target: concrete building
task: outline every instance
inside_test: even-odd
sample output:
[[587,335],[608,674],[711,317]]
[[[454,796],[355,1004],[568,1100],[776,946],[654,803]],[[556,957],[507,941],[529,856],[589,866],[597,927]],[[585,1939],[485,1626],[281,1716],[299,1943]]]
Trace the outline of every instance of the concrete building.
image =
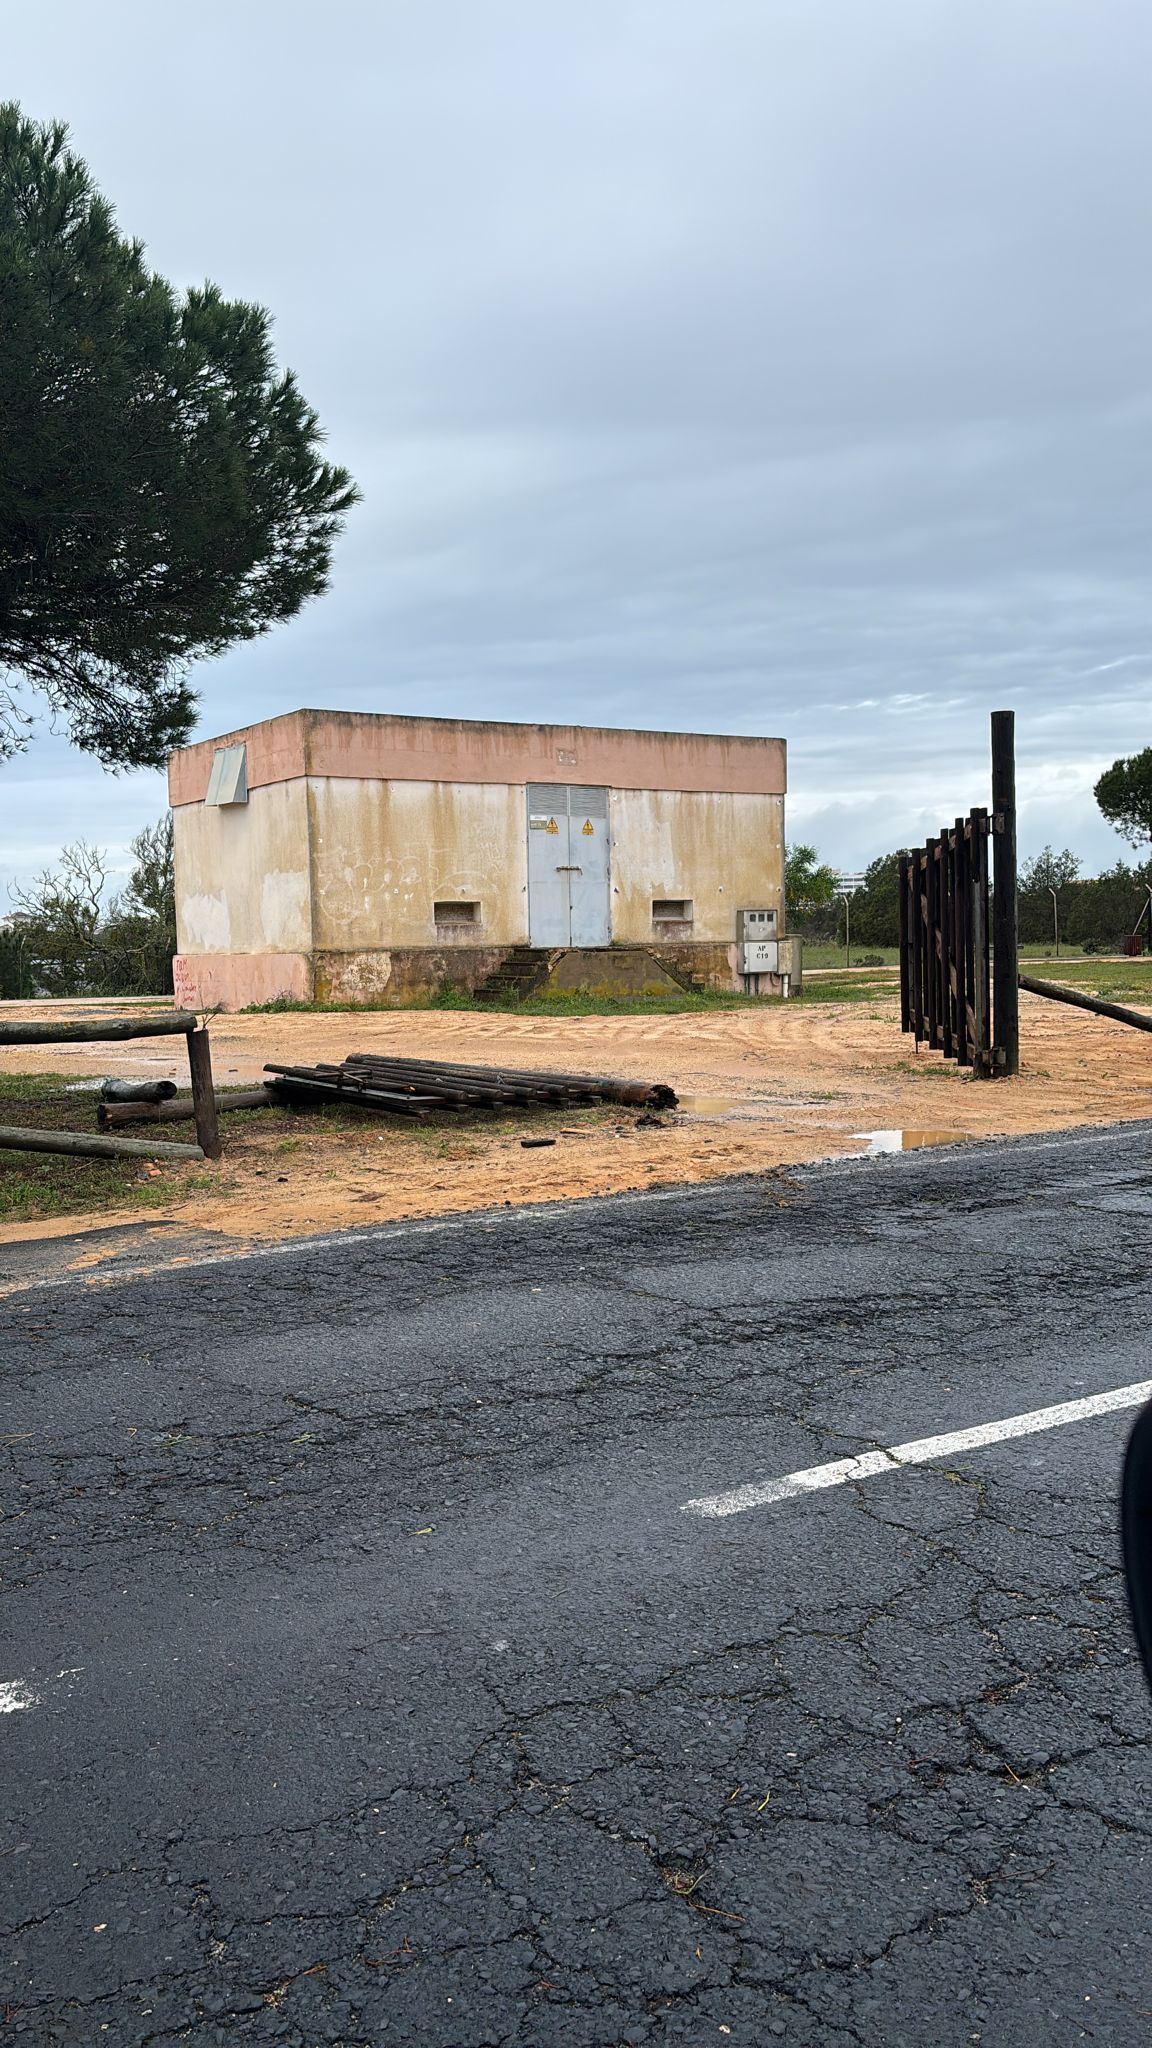
[[168,767],[174,815],[178,944],[176,991],[183,1002],[233,1007],[278,996],[400,1002],[448,982],[476,990],[492,979],[621,990],[693,983],[782,994],[799,966],[783,933],[785,744],[777,739],[533,725],[304,710],[177,751]]

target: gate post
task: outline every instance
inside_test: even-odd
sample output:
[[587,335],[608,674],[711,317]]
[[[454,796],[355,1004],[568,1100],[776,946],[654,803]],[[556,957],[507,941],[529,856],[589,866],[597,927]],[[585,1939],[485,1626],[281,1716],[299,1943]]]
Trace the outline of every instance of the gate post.
[[1014,711],[994,711],[991,715],[992,796],[994,839],[993,922],[994,960],[994,1057],[999,1070],[1011,1076],[1019,1072],[1019,1018],[1016,810],[1014,731]]
[[912,1030],[912,989],[911,950],[913,941],[910,906],[910,862],[907,852],[901,852],[898,860],[899,916],[899,942],[901,966],[901,1029],[904,1034]]

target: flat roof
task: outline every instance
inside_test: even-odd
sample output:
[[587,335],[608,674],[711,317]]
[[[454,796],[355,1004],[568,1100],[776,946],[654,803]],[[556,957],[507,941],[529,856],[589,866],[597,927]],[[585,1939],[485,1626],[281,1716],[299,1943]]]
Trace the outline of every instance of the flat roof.
[[408,716],[401,714],[302,709],[200,741],[171,755],[167,768],[172,806],[204,801],[215,750],[223,746],[246,744],[248,790],[304,777],[512,784],[543,782],[664,790],[784,794],[786,787],[786,747],[783,738]]

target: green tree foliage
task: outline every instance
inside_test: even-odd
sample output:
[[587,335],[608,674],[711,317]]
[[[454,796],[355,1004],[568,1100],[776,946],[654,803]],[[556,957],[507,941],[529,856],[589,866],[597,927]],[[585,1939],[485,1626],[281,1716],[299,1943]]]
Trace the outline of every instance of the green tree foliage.
[[30,889],[13,892],[18,908],[4,929],[10,955],[19,957],[22,986],[4,992],[55,996],[160,994],[172,991],[171,960],[176,948],[172,826],[170,814],[131,841],[135,864],[126,887],[107,904],[105,900],[108,871],[106,854],[81,842],[63,849],[58,870],[45,872]]
[[836,884],[836,875],[832,868],[821,863],[816,848],[805,843],[787,847],[785,866],[785,899],[789,910],[803,914],[824,907],[832,901]]
[[1050,846],[1045,846],[1040,853],[1023,862],[1018,871],[1018,891],[1029,893],[1047,892],[1052,888],[1060,889],[1079,879],[1081,860],[1071,849],[1066,848],[1055,854]]
[[125,240],[60,123],[35,124],[10,103],[0,110],[0,666],[15,680],[0,692],[0,758],[27,744],[31,723],[25,688],[38,692],[78,745],[110,766],[157,765],[189,735],[196,703],[187,679],[189,662],[267,631],[325,589],[333,540],[358,494],[346,471],[320,460],[320,424],[289,373],[275,368],[264,309],[224,298],[211,283],[182,295],[146,267],[140,242]]
[[1051,891],[1056,890],[1056,908],[1061,938],[1071,940],[1069,920],[1081,864],[1079,858],[1068,848],[1056,854],[1050,846],[1045,846],[1040,853],[1021,864],[1018,873],[1018,926],[1020,941],[1027,943],[1044,943],[1054,940],[1054,907]]
[[6,921],[0,928],[0,999],[18,999],[32,996],[36,991],[22,933],[12,922]]
[[[1096,951],[1116,952],[1121,949],[1124,937],[1135,929],[1144,913],[1152,880],[1152,862],[1130,867],[1121,860],[1110,870],[1096,877],[1076,881],[1061,893],[1061,935],[1070,944]],[[1143,928],[1146,945],[1149,939],[1146,919]]]
[[[1050,946],[1054,938],[1051,888],[1057,891],[1061,942],[1094,951],[1120,952],[1124,937],[1135,929],[1142,917],[1146,945],[1152,942],[1145,912],[1152,880],[1152,861],[1132,867],[1122,861],[1096,878],[1082,878],[1080,859],[1068,848],[1057,852],[1047,846],[1020,866],[1018,884],[1019,928],[1022,942]],[[859,950],[899,945],[899,850],[875,859],[865,871],[863,885],[850,898],[851,951],[855,959]],[[846,942],[843,902],[835,899],[794,919],[803,936],[813,943]]]
[[1097,780],[1094,792],[1097,803],[1103,815],[1129,844],[1138,847],[1152,843],[1152,747],[1133,756],[1119,759]]
[[865,870],[863,886],[852,894],[850,906],[850,931],[852,947],[899,945],[899,851],[875,859]]

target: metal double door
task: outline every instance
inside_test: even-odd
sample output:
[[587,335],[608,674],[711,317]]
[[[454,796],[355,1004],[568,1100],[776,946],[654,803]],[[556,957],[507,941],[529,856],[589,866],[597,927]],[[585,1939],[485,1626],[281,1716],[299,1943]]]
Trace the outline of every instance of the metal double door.
[[611,932],[607,789],[592,786],[528,785],[528,864],[529,935],[532,946],[608,946]]

